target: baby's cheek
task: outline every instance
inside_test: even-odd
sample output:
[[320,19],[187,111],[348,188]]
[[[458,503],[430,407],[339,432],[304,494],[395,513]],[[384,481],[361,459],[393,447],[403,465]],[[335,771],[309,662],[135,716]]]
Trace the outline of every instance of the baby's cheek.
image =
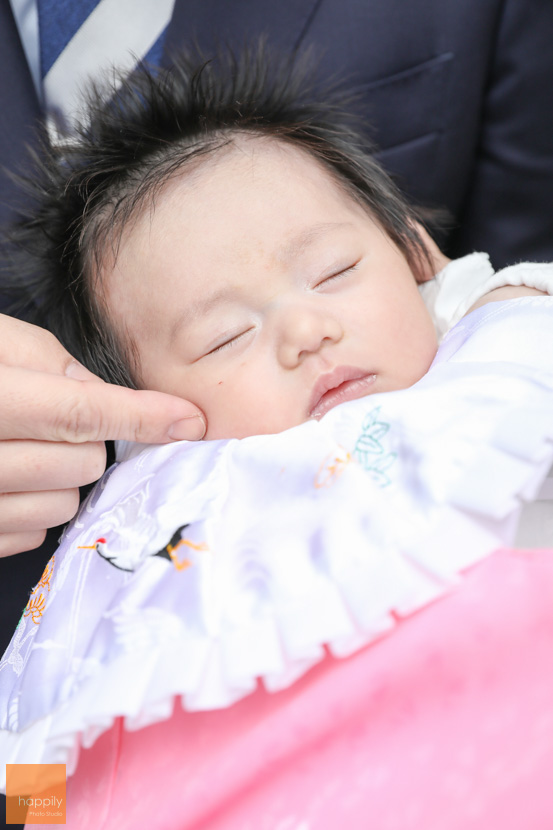
[[230,380],[221,379],[216,381],[205,390],[203,407],[207,418],[208,426],[206,438],[215,439],[243,438],[259,432],[259,415],[256,411],[256,401],[252,400],[248,392]]
[[406,378],[405,386],[411,386],[422,378],[428,371],[436,355],[438,349],[437,338],[433,329],[424,339],[421,335],[419,343],[412,353],[413,358],[410,362],[408,375]]
[[294,383],[284,383],[276,367],[269,362],[245,358],[227,369],[226,374],[216,374],[205,387],[205,410],[208,423],[207,438],[243,438],[260,434],[277,433],[303,422],[305,418],[302,407],[302,389],[298,389]]

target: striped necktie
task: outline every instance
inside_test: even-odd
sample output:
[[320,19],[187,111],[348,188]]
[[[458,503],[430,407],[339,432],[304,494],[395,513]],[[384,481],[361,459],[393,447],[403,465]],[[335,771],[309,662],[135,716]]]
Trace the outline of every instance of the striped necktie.
[[38,6],[41,71],[45,109],[51,138],[55,141],[71,131],[72,125],[83,117],[83,92],[91,80],[101,81],[103,76],[113,81],[113,71],[129,73],[141,59],[156,64],[161,60],[166,29],[172,15],[175,0],[37,0]]

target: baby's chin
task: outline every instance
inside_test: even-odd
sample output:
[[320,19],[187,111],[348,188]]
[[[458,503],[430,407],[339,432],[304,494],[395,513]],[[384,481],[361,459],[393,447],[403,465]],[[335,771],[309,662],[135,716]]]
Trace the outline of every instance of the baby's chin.
[[269,419],[247,418],[238,422],[234,419],[226,421],[219,411],[215,417],[210,423],[209,413],[205,413],[207,418],[207,429],[203,440],[216,440],[243,439],[251,437],[279,434],[294,428],[312,419],[305,415],[296,415],[289,417],[282,415],[277,418],[273,417]]
[[208,426],[203,440],[220,440],[237,439],[282,433],[310,421],[320,421],[330,412],[359,400],[370,397],[377,393],[387,393],[409,388],[418,382],[426,373],[429,367],[425,365],[407,376],[402,374],[384,376],[374,373],[367,373],[364,377],[351,379],[324,393],[309,412],[287,416],[281,413],[278,418],[265,419],[256,417],[246,417],[242,420],[230,419],[226,421],[219,410],[211,423],[207,414]]
[[311,414],[307,414],[292,418],[284,418],[268,423],[264,421],[248,421],[243,424],[229,424],[220,419],[218,423],[210,425],[208,416],[208,426],[203,441],[214,440],[245,439],[250,437],[280,434],[311,421],[319,421],[339,406],[343,406],[355,400],[370,396],[371,392],[365,390],[364,394],[358,394],[344,398],[337,398],[328,405]]
[[239,427],[235,425],[226,426],[217,424],[214,428],[210,428],[208,420],[208,427],[205,435],[202,440],[205,441],[216,440],[243,439],[258,436],[279,434],[298,426],[302,423],[312,419],[306,418],[302,421],[297,421],[275,426],[270,426],[266,424],[250,425],[246,427]]

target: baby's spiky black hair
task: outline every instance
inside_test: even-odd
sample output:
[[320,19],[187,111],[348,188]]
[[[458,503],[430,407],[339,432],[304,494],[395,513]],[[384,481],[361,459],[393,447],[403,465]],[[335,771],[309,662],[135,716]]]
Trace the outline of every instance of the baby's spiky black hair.
[[367,148],[367,140],[344,107],[344,94],[335,88],[315,91],[310,57],[275,57],[261,44],[245,49],[237,56],[223,49],[210,61],[197,50],[179,56],[168,71],[141,67],[124,80],[107,101],[105,91],[93,90],[89,97],[88,119],[71,142],[53,150],[44,139],[41,153],[34,155],[35,171],[22,182],[31,195],[34,207],[14,228],[8,243],[8,264],[2,268],[0,292],[14,297],[12,312],[51,331],[73,355],[98,376],[112,382],[135,387],[139,374],[132,343],[122,334],[114,334],[96,282],[108,252],[115,254],[123,230],[145,209],[152,206],[161,187],[192,162],[217,152],[240,134],[268,137],[303,149],[327,168],[341,186],[362,203],[406,256],[415,272],[427,253],[414,225],[415,214]]

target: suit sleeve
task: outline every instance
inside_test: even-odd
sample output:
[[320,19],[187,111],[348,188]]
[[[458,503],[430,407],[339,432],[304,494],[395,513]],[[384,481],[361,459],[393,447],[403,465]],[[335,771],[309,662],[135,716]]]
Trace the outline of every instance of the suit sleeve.
[[553,2],[549,0],[505,0],[498,24],[483,107],[480,134],[468,194],[462,209],[459,228],[453,235],[452,256],[474,250],[485,250],[489,252],[496,267],[526,259],[541,261],[553,260]]
[[9,2],[0,2],[0,70],[1,74],[0,89],[0,226],[4,227],[12,220],[17,208],[22,206],[22,197],[9,175],[13,172],[21,172],[28,159],[28,146],[36,142],[36,128],[40,113],[40,108]]

